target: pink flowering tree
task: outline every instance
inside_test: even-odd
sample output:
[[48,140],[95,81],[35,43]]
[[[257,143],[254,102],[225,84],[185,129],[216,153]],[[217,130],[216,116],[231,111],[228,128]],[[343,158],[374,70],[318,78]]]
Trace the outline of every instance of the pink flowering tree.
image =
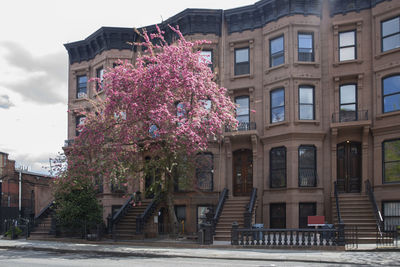
[[[144,179],[145,155],[150,155],[161,178],[161,188],[165,192],[171,226],[177,223],[173,207],[174,173],[185,162],[190,162],[196,154],[207,149],[208,141],[219,139],[225,126],[233,128],[237,127],[235,116],[235,105],[228,96],[226,89],[218,86],[213,80],[214,75],[200,55],[201,46],[207,41],[186,41],[178,29],[170,27],[178,37],[175,43],[169,45],[164,38],[163,32],[158,29],[158,33],[152,34],[142,33],[143,42],[134,44],[144,48],[142,54],[137,57],[135,65],[125,62],[107,71],[101,84],[105,92],[105,98],[94,103],[90,111],[83,112],[86,119],[74,144],[68,152],[68,169],[64,179],[69,180],[89,179],[94,180],[101,176],[115,181],[126,182],[126,177]],[[189,174],[186,179],[191,179]]]

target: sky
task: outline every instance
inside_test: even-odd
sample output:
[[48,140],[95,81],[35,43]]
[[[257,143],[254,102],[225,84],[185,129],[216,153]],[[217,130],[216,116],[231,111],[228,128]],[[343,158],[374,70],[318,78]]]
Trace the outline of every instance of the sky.
[[62,151],[62,147],[67,136],[67,118],[68,56],[63,44],[84,39],[103,26],[124,27],[141,27],[158,23],[188,8],[229,9],[254,4],[255,0],[170,0],[166,1],[104,0],[2,0],[0,4],[1,15],[0,20],[0,152],[8,153],[10,159],[16,160],[16,166],[27,168],[31,171],[46,174],[49,168],[49,158],[54,158]]

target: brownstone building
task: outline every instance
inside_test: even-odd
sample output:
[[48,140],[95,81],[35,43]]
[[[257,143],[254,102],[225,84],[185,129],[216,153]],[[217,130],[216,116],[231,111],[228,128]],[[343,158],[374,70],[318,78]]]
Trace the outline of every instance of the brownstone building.
[[[291,228],[306,227],[307,215],[324,215],[329,223],[337,222],[334,193],[336,187],[341,205],[344,223],[364,225],[366,229],[373,228],[375,224],[371,206],[366,194],[366,181],[371,184],[379,208],[387,225],[400,225],[400,1],[368,0],[357,1],[331,0],[261,0],[252,5],[227,10],[187,9],[159,25],[169,34],[167,24],[178,25],[187,39],[206,39],[212,42],[203,48],[203,55],[210,59],[210,66],[215,73],[217,82],[228,89],[231,97],[238,104],[237,117],[240,126],[235,130],[225,129],[222,143],[210,143],[207,157],[212,159],[212,164],[205,166],[198,178],[198,186],[202,192],[177,192],[175,201],[178,217],[185,221],[185,232],[194,233],[207,207],[217,205],[219,196],[224,188],[228,188],[228,198],[217,226],[217,237],[225,238],[234,219],[243,224],[243,213],[253,188],[258,189],[254,221],[270,228]],[[103,95],[102,91],[91,90],[88,80],[93,77],[99,77],[119,59],[135,62],[138,50],[126,43],[137,40],[138,36],[133,29],[103,27],[82,41],[65,44],[69,54],[69,110],[75,110],[89,105],[86,98],[94,99]],[[104,218],[125,201],[114,192],[105,178],[103,191],[99,194],[104,208]],[[76,135],[76,126],[84,120],[70,112],[68,119],[68,137],[71,141]],[[156,224],[161,224],[159,219],[151,219],[147,230],[157,232]],[[146,182],[136,186],[143,192],[146,188]],[[147,30],[151,32],[156,28],[148,25]],[[131,192],[138,188],[127,188]]]
[[53,198],[51,187],[52,183],[52,178],[49,176],[20,169],[15,169],[15,161],[9,159],[7,153],[0,152],[0,207],[9,208],[14,208],[19,210],[22,216],[31,216],[36,215],[45,207],[46,207]]

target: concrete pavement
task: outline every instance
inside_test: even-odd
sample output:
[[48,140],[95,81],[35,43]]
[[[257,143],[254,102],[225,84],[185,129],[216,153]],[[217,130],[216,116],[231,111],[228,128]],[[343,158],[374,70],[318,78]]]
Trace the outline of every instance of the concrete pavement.
[[352,251],[331,251],[309,250],[273,249],[262,249],[234,248],[228,245],[227,242],[205,247],[201,247],[193,243],[188,242],[182,245],[182,242],[167,241],[145,242],[134,242],[136,243],[106,241],[96,242],[90,242],[81,240],[61,239],[55,239],[58,241],[49,241],[27,240],[23,239],[15,240],[8,240],[2,239],[0,242],[0,249],[21,250],[53,251],[62,253],[83,254],[93,253],[105,256],[126,256],[139,257],[162,258],[182,258],[215,259],[244,260],[276,261],[285,262],[303,262],[333,264],[344,264],[367,265],[374,266],[378,265],[393,266],[400,266],[400,254],[399,250],[378,251],[374,250]]

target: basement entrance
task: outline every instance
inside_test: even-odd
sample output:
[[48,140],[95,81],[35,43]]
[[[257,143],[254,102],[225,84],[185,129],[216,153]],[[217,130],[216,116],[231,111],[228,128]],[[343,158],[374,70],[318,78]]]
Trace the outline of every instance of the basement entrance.
[[347,141],[337,145],[337,188],[339,192],[346,193],[359,193],[361,190],[361,144],[358,142]]

